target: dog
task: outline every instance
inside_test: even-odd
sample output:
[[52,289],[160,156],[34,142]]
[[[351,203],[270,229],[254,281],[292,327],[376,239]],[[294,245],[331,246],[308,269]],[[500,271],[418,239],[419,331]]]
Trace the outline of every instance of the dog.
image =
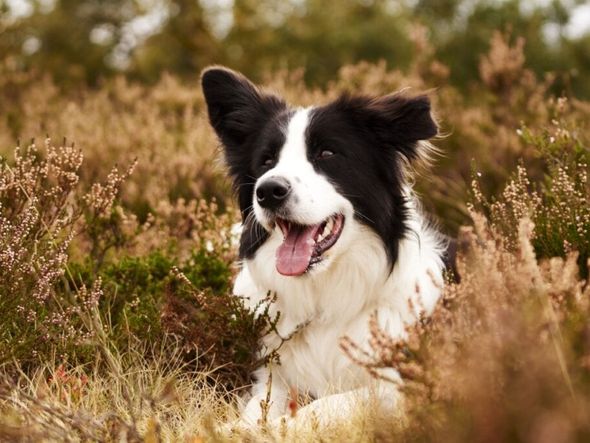
[[[201,81],[210,123],[221,142],[241,211],[242,229],[239,250],[241,267],[233,290],[251,310],[264,305],[269,293],[276,296],[267,308],[272,315],[280,313],[275,330],[263,339],[262,357],[275,350],[281,363],[261,368],[253,374],[255,382],[241,417],[248,423],[257,423],[261,418],[275,420],[288,413],[294,392],[311,399],[313,414],[352,410],[358,401],[376,395],[380,403],[396,404],[396,388],[379,386],[376,392],[372,376],[344,353],[339,344],[344,336],[369,350],[369,319],[376,313],[379,326],[394,338],[404,339],[408,327],[433,310],[442,292],[446,242],[423,214],[412,186],[412,164],[430,157],[434,148],[428,141],[439,133],[427,95],[411,96],[401,93],[377,97],[346,94],[327,104],[303,108],[292,107],[276,95],[262,90],[239,73],[215,65],[203,71]],[[392,368],[389,377],[400,378]]]

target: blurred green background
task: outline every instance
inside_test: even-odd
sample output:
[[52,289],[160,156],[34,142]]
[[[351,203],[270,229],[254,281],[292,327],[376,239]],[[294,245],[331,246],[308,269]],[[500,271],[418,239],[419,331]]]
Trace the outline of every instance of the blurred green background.
[[122,73],[137,81],[156,82],[165,71],[187,78],[194,78],[204,66],[214,63],[223,64],[242,71],[257,81],[266,73],[278,70],[303,68],[306,84],[324,87],[341,66],[363,60],[385,60],[389,68],[406,69],[418,54],[410,36],[417,24],[425,27],[436,59],[452,68],[450,82],[460,89],[470,88],[478,77],[479,56],[487,50],[493,30],[507,31],[515,37],[522,36],[526,39],[525,54],[528,66],[541,78],[550,71],[557,76],[552,92],[586,98],[590,98],[590,3],[582,0],[536,0],[532,1],[496,0],[122,0],[0,0],[0,62],[8,60],[19,67],[51,75],[59,85],[86,84],[94,87],[103,79]]

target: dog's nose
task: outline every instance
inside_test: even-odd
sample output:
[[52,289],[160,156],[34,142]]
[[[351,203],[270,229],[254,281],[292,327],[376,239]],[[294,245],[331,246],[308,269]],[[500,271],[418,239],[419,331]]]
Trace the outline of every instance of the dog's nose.
[[287,180],[279,177],[271,177],[262,182],[256,189],[256,198],[261,207],[272,210],[280,207],[285,202],[291,191],[291,186]]

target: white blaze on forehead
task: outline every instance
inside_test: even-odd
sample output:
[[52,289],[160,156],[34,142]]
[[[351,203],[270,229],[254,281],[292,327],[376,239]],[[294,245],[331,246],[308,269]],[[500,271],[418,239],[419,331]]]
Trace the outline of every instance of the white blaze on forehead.
[[299,164],[303,162],[307,162],[307,157],[306,138],[305,134],[309,123],[309,116],[311,108],[298,109],[290,120],[288,124],[285,143],[280,153],[278,167],[284,166],[287,168],[294,163]]
[[[291,194],[284,208],[289,215],[290,220],[303,225],[315,225],[338,213],[352,218],[353,207],[347,199],[338,193],[327,177],[315,170],[314,166],[308,158],[306,138],[307,129],[310,123],[312,108],[303,108],[296,111],[286,125],[285,130],[285,141],[279,153],[277,164],[258,179],[258,183],[262,183],[267,179],[272,177],[285,179],[291,187]],[[255,198],[254,203],[254,210],[257,220],[269,230],[273,229],[273,222],[272,215],[265,211]]]

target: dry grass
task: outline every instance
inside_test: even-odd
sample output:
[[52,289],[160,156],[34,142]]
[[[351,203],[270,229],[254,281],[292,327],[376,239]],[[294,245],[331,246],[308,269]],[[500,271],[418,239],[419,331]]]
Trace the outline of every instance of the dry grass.
[[[193,441],[206,434],[216,435],[216,424],[236,417],[230,406],[231,393],[218,392],[208,379],[210,372],[206,370],[196,371],[183,367],[181,356],[155,350],[149,353],[152,358],[147,359],[137,350],[130,354],[115,357],[120,367],[105,372],[97,361],[96,366],[64,368],[60,363],[48,364],[37,368],[31,373],[14,373],[15,368],[11,367],[8,373],[3,374],[4,381],[0,390],[3,407],[0,435],[12,435],[26,441],[89,441]],[[13,383],[14,377],[18,377],[18,385]]]

